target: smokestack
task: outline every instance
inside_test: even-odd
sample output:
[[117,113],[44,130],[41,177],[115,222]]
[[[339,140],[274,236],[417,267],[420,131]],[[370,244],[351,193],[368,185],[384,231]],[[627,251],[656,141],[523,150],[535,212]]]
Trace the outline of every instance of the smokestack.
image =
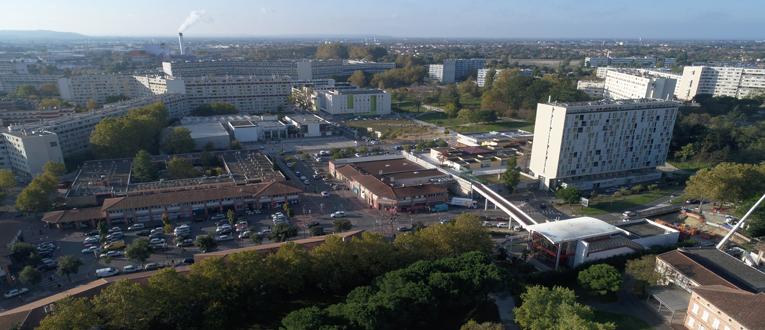
[[184,55],[183,37],[183,33],[181,32],[178,33],[179,47],[180,51],[180,55]]

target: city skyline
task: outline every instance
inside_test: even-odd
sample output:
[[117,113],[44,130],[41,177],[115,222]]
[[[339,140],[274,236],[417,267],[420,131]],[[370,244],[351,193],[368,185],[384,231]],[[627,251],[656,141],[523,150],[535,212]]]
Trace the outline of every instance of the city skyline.
[[250,2],[234,0],[216,2],[188,1],[152,2],[141,0],[125,3],[105,3],[85,1],[72,1],[64,4],[51,1],[39,0],[7,3],[0,16],[0,30],[49,30],[79,33],[90,36],[162,37],[174,36],[179,27],[192,12],[201,13],[199,21],[186,29],[188,37],[268,37],[291,36],[373,36],[441,38],[581,38],[670,39],[764,39],[765,24],[756,13],[765,11],[765,4],[750,0],[723,3],[714,1],[681,1],[668,3],[651,0],[640,3],[619,3],[596,0],[583,2],[558,0],[541,3],[489,0],[467,3],[455,1],[407,3],[397,0],[383,4],[367,1],[352,3],[329,1],[320,6],[305,0],[282,3],[275,1]]

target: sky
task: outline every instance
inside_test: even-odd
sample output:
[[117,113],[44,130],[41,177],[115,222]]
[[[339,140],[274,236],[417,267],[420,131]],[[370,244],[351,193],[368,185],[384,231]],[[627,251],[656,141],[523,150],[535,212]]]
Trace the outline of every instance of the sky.
[[0,30],[50,30],[80,33],[93,36],[173,36],[190,12],[200,9],[206,13],[203,18],[184,32],[187,37],[234,36],[281,36],[342,35],[410,37],[495,38],[618,38],[671,39],[765,39],[765,1],[761,0],[443,0],[220,0],[210,1],[188,0],[0,0]]

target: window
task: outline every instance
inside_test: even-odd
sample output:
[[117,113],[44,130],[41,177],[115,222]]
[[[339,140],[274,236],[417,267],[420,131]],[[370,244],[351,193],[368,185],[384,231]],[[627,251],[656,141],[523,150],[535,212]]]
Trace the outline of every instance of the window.
[[709,318],[709,314],[707,310],[704,310],[702,314],[701,319],[705,322],[707,322]]
[[690,316],[687,320],[686,324],[687,324],[689,328],[694,326],[695,322],[695,319],[691,317]]
[[713,323],[712,324],[712,329],[719,329],[720,324],[720,320],[718,319],[714,319]]

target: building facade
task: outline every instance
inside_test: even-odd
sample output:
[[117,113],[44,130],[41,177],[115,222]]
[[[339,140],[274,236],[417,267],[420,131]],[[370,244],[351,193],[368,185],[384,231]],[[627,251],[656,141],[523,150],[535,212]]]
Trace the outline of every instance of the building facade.
[[26,181],[30,180],[35,176],[43,172],[44,165],[50,161],[64,164],[64,161],[57,135],[51,132],[42,130],[26,130],[11,126],[2,132],[2,139],[0,139],[0,167],[12,170],[18,177]]
[[375,73],[395,68],[395,63],[383,63],[362,61],[340,60],[304,60],[247,61],[243,60],[197,61],[179,61],[163,62],[163,72],[172,77],[224,76],[228,75],[239,76],[248,76],[252,75],[265,77],[272,76],[287,76],[294,80],[328,79],[338,76],[348,76],[357,70],[367,73]]
[[765,69],[737,67],[695,66],[686,66],[676,89],[675,95],[678,99],[688,101],[692,100],[696,95],[705,94],[716,96],[726,96],[738,98],[745,98],[765,93]]
[[445,59],[442,64],[435,64],[429,65],[428,70],[429,78],[445,84],[452,83],[463,80],[473,73],[480,69],[483,69],[485,65],[485,59],[474,58],[472,59]]
[[583,92],[589,96],[595,98],[600,99],[604,97],[605,82],[601,80],[579,80],[577,83],[577,89]]
[[606,66],[625,67],[641,67],[645,68],[648,67],[652,68],[656,66],[657,61],[655,57],[645,56],[647,57],[612,57],[609,56],[605,57],[586,57],[584,61],[584,66],[594,68]]
[[318,90],[314,91],[313,104],[315,111],[322,111],[334,115],[352,114],[355,115],[363,114],[374,115],[383,115],[391,113],[391,99],[390,94],[385,91],[377,89],[331,89],[329,90]]
[[647,71],[642,71],[633,70],[627,71],[607,70],[603,91],[603,96],[614,100],[637,99],[647,98],[650,99],[669,99],[673,97],[677,80],[663,76],[654,75]]
[[530,165],[530,170],[540,181],[540,185],[549,189],[554,189],[560,186],[572,185],[580,189],[596,189],[602,187],[630,184],[636,182],[658,179],[655,167],[665,163],[678,106],[675,102],[642,100],[569,103],[558,103],[538,104]]

